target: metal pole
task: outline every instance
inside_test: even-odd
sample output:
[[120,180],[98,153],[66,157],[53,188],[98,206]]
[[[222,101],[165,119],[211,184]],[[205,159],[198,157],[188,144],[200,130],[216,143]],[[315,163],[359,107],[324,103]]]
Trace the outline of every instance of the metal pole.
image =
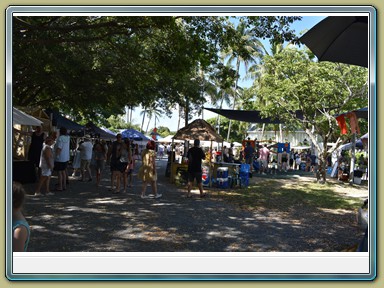
[[352,138],[351,156],[350,167],[350,175],[349,179],[352,184],[353,182],[354,175],[355,163],[355,155],[356,137],[356,133],[353,133]]

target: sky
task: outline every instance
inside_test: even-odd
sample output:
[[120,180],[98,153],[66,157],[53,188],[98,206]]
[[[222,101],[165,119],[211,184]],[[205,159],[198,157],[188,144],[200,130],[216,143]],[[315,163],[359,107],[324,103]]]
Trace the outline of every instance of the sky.
[[[297,34],[306,30],[308,30],[325,18],[325,16],[304,16],[301,21],[298,21],[290,27],[295,30]],[[178,112],[174,112],[171,118],[167,117],[161,117],[159,121],[157,121],[157,127],[162,126],[168,127],[172,131],[177,131],[178,116]],[[143,110],[140,106],[134,110],[132,117],[132,122],[141,126],[142,121],[142,117],[139,113]],[[206,120],[217,116],[217,114],[203,109],[203,117],[196,115],[190,122],[196,119],[201,118]],[[252,83],[252,80],[240,80],[239,85],[244,88],[250,87]],[[268,51],[270,46],[267,38],[266,40],[261,41]],[[149,129],[154,128],[154,118],[149,125]],[[184,119],[181,119],[180,128],[184,126]],[[144,129],[146,128],[147,118],[144,124]],[[206,108],[211,108],[208,104]],[[245,74],[244,68],[242,73]],[[229,107],[223,107],[225,109]]]

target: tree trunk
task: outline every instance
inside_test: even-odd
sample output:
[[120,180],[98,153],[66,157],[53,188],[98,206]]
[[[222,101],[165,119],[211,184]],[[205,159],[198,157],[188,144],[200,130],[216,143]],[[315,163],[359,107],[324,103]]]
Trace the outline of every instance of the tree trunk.
[[353,182],[355,166],[356,148],[356,133],[353,133],[352,138],[351,156],[350,165],[350,175],[349,179],[352,184]]
[[318,165],[316,173],[316,177],[318,182],[322,183],[326,183],[326,177],[327,161],[327,157],[328,155],[327,150],[326,152],[325,149],[318,155]]
[[[233,101],[233,110],[235,109],[236,105],[236,97],[238,82],[239,74],[240,64],[240,60],[238,57],[237,61],[236,78],[234,90]],[[229,120],[228,131],[227,138],[227,142],[229,142],[229,140],[231,129],[231,120]]]
[[148,120],[146,131],[146,133],[148,133],[149,125],[152,117],[150,116]]
[[146,114],[144,110],[143,117],[141,127],[141,131],[145,131],[143,129],[144,125],[145,115]]
[[185,127],[190,123],[188,123],[189,121],[189,99],[190,98],[186,97],[186,101],[185,114]]
[[180,124],[181,116],[181,108],[179,104],[178,108],[179,106],[178,113],[179,111],[178,115],[178,119],[177,132],[180,128]]
[[130,110],[130,117],[129,122],[132,123],[132,116],[133,112],[133,108],[131,105]]
[[[217,133],[220,134],[220,126],[221,122],[220,119],[220,115],[218,114],[216,123],[217,127]],[[223,94],[220,105],[220,109],[222,109],[224,99],[225,95],[225,93],[223,93]]]

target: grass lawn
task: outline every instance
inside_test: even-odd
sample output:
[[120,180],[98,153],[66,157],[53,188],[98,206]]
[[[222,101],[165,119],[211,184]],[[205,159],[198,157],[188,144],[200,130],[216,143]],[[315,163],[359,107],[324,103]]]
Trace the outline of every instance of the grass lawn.
[[222,190],[212,193],[212,197],[224,200],[232,203],[242,209],[249,210],[268,209],[275,210],[286,211],[296,206],[306,206],[307,208],[341,210],[355,210],[362,205],[363,200],[359,195],[367,191],[367,186],[359,186],[331,181],[324,184],[317,183],[313,180],[291,179],[259,179],[245,188],[226,190]]

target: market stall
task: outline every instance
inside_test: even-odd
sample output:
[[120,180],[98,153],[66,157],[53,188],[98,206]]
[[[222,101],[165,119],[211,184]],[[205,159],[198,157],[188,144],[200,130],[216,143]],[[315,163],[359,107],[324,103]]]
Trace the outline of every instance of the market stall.
[[[211,141],[210,150],[212,152],[212,145],[213,141],[219,142],[223,142],[223,138],[219,135],[211,125],[202,119],[196,119],[185,127],[178,130],[176,134],[172,137],[172,147],[175,140],[192,141],[198,139],[201,141]],[[171,159],[170,163],[171,169],[171,183],[175,183],[175,181],[179,175],[177,174],[178,170],[181,176],[185,173],[181,171],[186,171],[188,166],[186,163],[175,163],[173,157],[173,153],[171,153]],[[208,157],[208,158],[203,165],[203,171],[206,171],[203,174],[204,180],[209,179],[209,186],[211,186],[211,177],[213,170],[213,166],[211,160],[212,157]]]
[[21,132],[22,131],[27,132],[30,126],[38,126],[42,125],[42,121],[14,107],[13,108],[13,125],[14,131],[20,131],[19,133],[13,133],[13,144],[12,142],[13,150],[12,175],[13,180],[22,183],[32,183],[36,181],[36,177],[35,168],[33,162],[26,160],[25,152],[27,149],[28,144],[24,139]]

